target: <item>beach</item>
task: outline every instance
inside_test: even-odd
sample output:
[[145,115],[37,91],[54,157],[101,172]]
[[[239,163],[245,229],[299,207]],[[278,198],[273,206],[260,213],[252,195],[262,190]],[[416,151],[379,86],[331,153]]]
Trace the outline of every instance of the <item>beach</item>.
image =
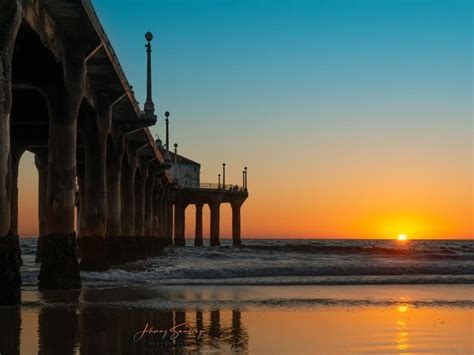
[[145,1],[65,0],[43,1],[0,0],[0,355],[287,354],[474,354],[474,275],[472,90],[473,2],[462,0],[273,0],[167,0]]
[[1,353],[42,354],[114,354],[183,353],[241,353],[264,354],[289,353],[307,354],[324,353],[456,353],[465,354],[473,352],[474,302],[472,298],[474,288],[470,285],[392,285],[362,286],[163,286],[156,288],[116,288],[50,292],[25,291],[23,295],[23,307],[1,309],[2,329],[8,329],[11,349]]
[[474,313],[473,256],[472,243],[468,241],[414,241],[401,245],[393,241],[335,240],[249,240],[242,248],[231,248],[225,240],[223,247],[181,248],[168,248],[158,257],[114,267],[107,272],[81,272],[82,289],[41,292],[37,286],[38,264],[34,262],[35,239],[22,239],[22,306],[0,308],[1,329],[8,330],[0,336],[1,354],[130,354],[193,353],[309,354],[379,353],[474,353]]

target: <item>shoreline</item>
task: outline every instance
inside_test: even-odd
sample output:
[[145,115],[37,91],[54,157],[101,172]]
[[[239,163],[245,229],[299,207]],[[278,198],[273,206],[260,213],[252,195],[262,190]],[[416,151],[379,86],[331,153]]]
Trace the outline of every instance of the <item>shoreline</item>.
[[98,305],[106,307],[138,309],[168,309],[172,308],[185,309],[228,308],[236,307],[250,309],[254,308],[285,309],[303,309],[327,307],[386,307],[402,305],[413,307],[447,307],[474,308],[474,285],[440,285],[342,285],[254,286],[214,286],[210,288],[204,285],[195,286],[179,285],[147,286],[126,286],[103,288],[84,288],[80,290],[62,290],[45,292],[34,290],[22,291],[23,307],[42,307],[43,305],[60,307],[67,305]]
[[85,288],[79,291],[23,291],[24,304],[20,307],[0,309],[0,322],[3,329],[8,329],[9,340],[16,339],[17,353],[60,353],[64,355],[96,353],[123,353],[130,354],[183,352],[262,354],[289,353],[307,354],[322,353],[450,353],[473,353],[474,341],[472,337],[474,313],[473,285],[426,285],[404,286],[397,285],[353,286],[191,286],[119,287],[103,289]]

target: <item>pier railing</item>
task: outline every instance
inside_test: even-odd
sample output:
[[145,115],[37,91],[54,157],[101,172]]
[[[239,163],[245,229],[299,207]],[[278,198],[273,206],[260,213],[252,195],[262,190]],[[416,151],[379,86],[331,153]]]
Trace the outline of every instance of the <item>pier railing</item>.
[[246,189],[245,189],[241,186],[229,184],[223,185],[224,184],[208,183],[201,183],[200,186],[201,189],[207,189],[218,190],[229,191],[242,192],[246,192]]

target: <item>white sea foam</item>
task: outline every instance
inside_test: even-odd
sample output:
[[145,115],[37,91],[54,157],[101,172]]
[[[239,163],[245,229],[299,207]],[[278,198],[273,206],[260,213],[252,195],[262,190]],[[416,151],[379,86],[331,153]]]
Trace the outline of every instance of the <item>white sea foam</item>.
[[[472,241],[411,241],[402,247],[394,241],[364,240],[253,240],[244,242],[245,246],[241,248],[232,248],[226,240],[223,247],[201,247],[167,248],[161,256],[113,268],[106,272],[81,272],[84,285],[88,287],[112,287],[126,285],[340,285],[365,284],[474,284],[474,247]],[[23,284],[27,288],[36,288],[39,265],[34,263],[34,240],[23,238],[22,243],[24,265],[22,269]]]

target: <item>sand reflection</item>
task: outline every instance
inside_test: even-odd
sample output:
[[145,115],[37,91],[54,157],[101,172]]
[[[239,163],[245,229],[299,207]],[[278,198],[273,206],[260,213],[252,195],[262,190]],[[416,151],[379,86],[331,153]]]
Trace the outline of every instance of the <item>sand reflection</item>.
[[[40,354],[95,354],[99,353],[114,354],[174,353],[179,350],[206,352],[216,348],[224,351],[245,352],[248,347],[248,336],[241,322],[241,313],[238,309],[228,310],[221,310],[217,309],[208,311],[196,310],[143,310],[137,309],[129,310],[108,308],[102,309],[92,306],[84,307],[45,307],[40,310],[38,319],[39,339],[38,349]],[[9,347],[18,350],[19,342],[19,326],[10,325],[11,330],[17,329],[16,339],[11,333],[9,338],[17,341]],[[141,332],[145,333],[134,339],[134,335]]]
[[404,304],[397,306],[397,310],[399,314],[398,319],[396,323],[398,332],[396,341],[397,345],[397,350],[404,352],[409,350],[408,331],[408,327],[407,323],[409,318],[408,319],[407,313],[409,310],[409,306]]
[[[412,353],[416,352],[473,353],[474,309],[466,295],[471,294],[472,286],[437,287],[415,289],[412,285],[410,289],[402,291],[395,287],[390,294],[392,302],[376,294],[377,288],[366,287],[354,288],[315,288],[295,289],[295,295],[307,296],[310,292],[319,297],[327,291],[342,301],[317,302],[310,307],[280,306],[224,300],[233,297],[230,288],[214,289],[217,298],[223,298],[222,302],[215,302],[204,308],[188,306],[194,301],[178,302],[177,296],[164,298],[148,290],[128,292],[120,297],[110,296],[118,290],[86,292],[72,294],[49,293],[40,297],[25,297],[25,305],[20,308],[0,308],[0,354],[138,354],[161,353],[256,353],[260,354],[369,353]],[[177,306],[173,309],[160,309],[160,305],[169,304],[170,299]],[[259,292],[271,291],[275,298],[278,294],[276,288],[269,289],[261,288]],[[363,295],[370,295],[372,302],[359,302]],[[443,295],[446,301],[427,302],[422,300],[439,299]],[[133,339],[139,331],[144,331],[141,338]],[[287,295],[289,291],[286,286],[280,293]],[[424,294],[413,297],[422,289]],[[133,302],[141,292],[142,297]],[[448,289],[449,295],[441,294]],[[240,287],[239,296],[244,296]],[[173,290],[168,289],[166,296]]]

